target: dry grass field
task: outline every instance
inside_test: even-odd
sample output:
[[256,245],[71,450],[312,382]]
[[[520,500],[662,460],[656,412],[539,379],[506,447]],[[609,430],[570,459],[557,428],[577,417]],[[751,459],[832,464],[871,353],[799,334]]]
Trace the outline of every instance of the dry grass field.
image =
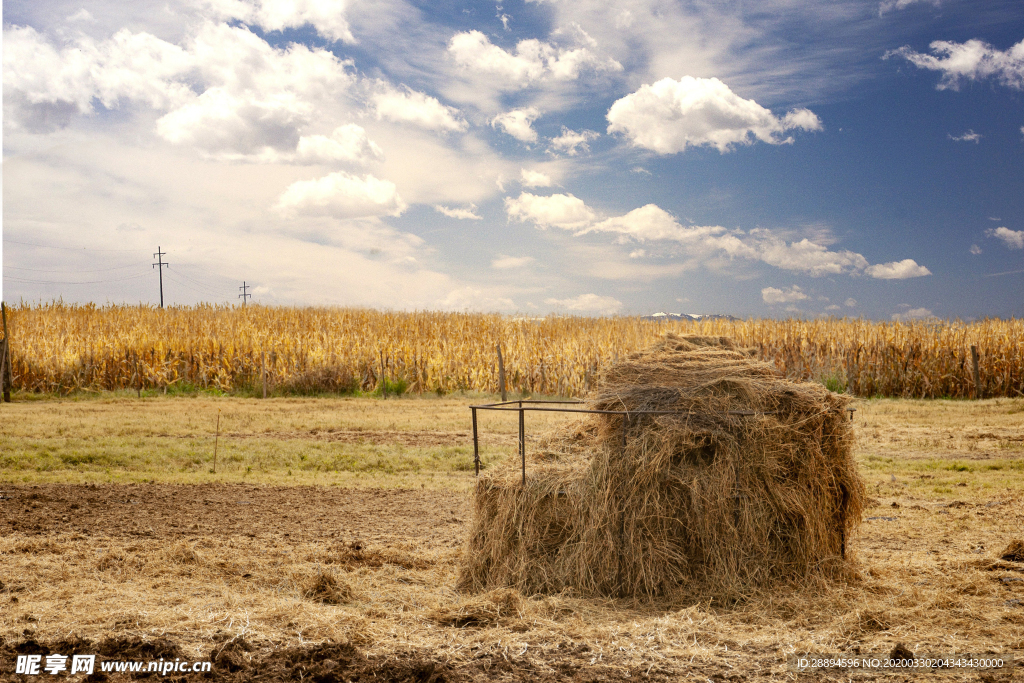
[[[466,596],[453,588],[471,512],[472,455],[467,404],[494,397],[348,399],[100,398],[0,404],[0,680],[40,680],[13,674],[17,652],[94,653],[113,658],[214,660],[212,677],[225,680],[403,681],[566,680],[910,680],[913,675],[866,672],[799,674],[788,671],[785,657],[794,653],[890,653],[899,643],[914,653],[1001,653],[1024,657],[1024,563],[999,558],[1010,541],[1024,537],[1024,400],[946,401],[858,400],[856,458],[871,495],[864,521],[851,542],[858,574],[844,583],[782,588],[725,605],[667,599],[654,603],[558,596],[523,596],[509,590]],[[483,416],[484,464],[515,450],[515,416]],[[1007,680],[1006,675],[959,671],[929,674],[941,680]],[[217,472],[211,472],[217,414],[221,414]],[[530,415],[528,426],[534,433],[558,420]]]

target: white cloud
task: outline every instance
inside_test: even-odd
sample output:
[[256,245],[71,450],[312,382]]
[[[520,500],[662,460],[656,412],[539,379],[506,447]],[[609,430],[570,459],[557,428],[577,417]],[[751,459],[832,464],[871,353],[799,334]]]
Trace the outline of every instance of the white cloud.
[[355,218],[379,216],[397,216],[404,212],[406,205],[398,194],[394,183],[367,175],[360,177],[343,172],[336,172],[315,180],[293,182],[280,196],[275,208],[284,216],[304,215],[326,215],[338,218]]
[[325,50],[312,50],[300,44],[290,44],[286,49],[276,49],[245,28],[208,24],[201,27],[189,48],[205,87],[191,101],[171,110],[157,122],[157,133],[172,143],[190,145],[209,156],[233,159],[295,152],[300,137],[299,130],[336,109],[336,100],[345,94],[354,79],[347,69],[349,65]]
[[979,255],[982,253],[982,249],[976,244],[972,244],[969,250],[969,252],[973,255]]
[[958,136],[953,136],[952,134],[948,134],[948,138],[953,141],[962,142],[972,142],[979,143],[982,135],[974,132],[971,128],[965,133]]
[[898,313],[892,314],[891,319],[895,321],[908,321],[934,318],[932,311],[923,307],[921,308],[911,309],[903,313]]
[[761,290],[763,301],[770,305],[782,303],[787,303],[809,299],[808,295],[803,292],[800,287],[794,285],[786,290],[779,289],[774,287],[768,287]]
[[108,39],[98,41],[82,34],[60,51],[30,27],[12,27],[4,31],[5,120],[38,133],[66,126],[75,115],[92,113],[94,100],[111,110],[141,104],[166,113],[157,120],[156,134],[172,143],[192,146],[205,156],[219,159],[264,161],[295,154],[301,129],[333,109],[354,80],[347,70],[350,65],[324,50],[293,44],[278,50],[245,28],[205,22],[179,46],[147,34],[122,29]]
[[907,46],[886,53],[885,58],[898,56],[906,59],[919,68],[939,71],[942,75],[936,88],[957,90],[963,81],[974,81],[992,77],[1007,87],[1018,90],[1024,88],[1024,40],[1003,51],[998,50],[981,40],[974,39],[961,43],[938,40],[932,42],[929,46],[933,54],[918,53]]
[[460,132],[468,129],[468,124],[462,117],[458,109],[444,105],[435,98],[408,88],[396,89],[378,80],[377,91],[370,98],[378,119],[383,118],[394,122],[409,123],[428,130],[439,131]]
[[383,158],[383,153],[379,146],[368,138],[365,130],[356,124],[347,124],[336,128],[330,136],[312,135],[300,137],[296,149],[295,160],[305,163],[317,163],[348,162],[361,165]]
[[311,112],[300,104],[278,100],[252,101],[232,94],[218,87],[208,89],[192,102],[176,109],[158,120],[156,130],[159,135],[171,143],[195,147],[207,155],[223,159],[274,158],[278,150],[294,150],[298,143],[298,127],[305,123]]
[[596,295],[592,293],[588,293],[573,298],[563,299],[550,298],[545,299],[545,303],[554,307],[567,309],[571,311],[588,312],[596,313],[600,315],[610,315],[619,311],[622,307],[622,303],[613,297]]
[[836,311],[841,310],[841,309],[840,305],[832,304],[825,307],[826,312],[827,311]]
[[78,12],[68,16],[66,20],[74,22],[80,21],[92,23],[96,23],[96,20],[92,14],[85,8],[81,8]]
[[641,242],[652,240],[673,240],[681,242],[690,242],[713,233],[724,232],[724,228],[711,228],[709,233],[707,228],[683,228],[671,214],[654,204],[648,204],[620,216],[608,218],[587,228],[586,232],[612,232],[627,235]]
[[500,256],[492,260],[491,264],[494,269],[510,269],[521,268],[531,263],[535,260],[530,256],[516,257],[504,255],[498,255]]
[[465,286],[453,290],[437,303],[440,308],[448,310],[499,311],[512,311],[516,309],[514,301],[494,291],[472,286]]
[[723,153],[740,144],[752,144],[755,139],[772,144],[792,143],[792,137],[781,138],[782,133],[792,129],[821,130],[822,126],[817,116],[807,109],[796,109],[779,118],[753,100],[743,99],[717,78],[696,78],[685,76],[679,80],[664,78],[651,85],[643,85],[637,91],[616,101],[607,112],[608,133],[622,133],[633,145],[664,154],[683,152],[687,146],[711,146]]
[[58,50],[32,27],[12,26],[3,30],[3,80],[5,105],[21,104],[4,116],[5,124],[18,123],[37,132],[67,125],[72,115],[92,113],[94,99],[108,109],[115,109],[123,103],[134,101],[161,108],[184,102],[194,96],[183,78],[193,67],[195,57],[182,48],[145,33],[134,33],[124,28],[107,40],[99,42],[83,34],[65,48]]
[[783,269],[807,273],[814,276],[819,276],[861,271],[869,268],[867,259],[858,253],[847,250],[835,252],[822,245],[805,238],[797,242],[788,242],[765,229],[755,229],[750,232],[755,239],[761,259],[767,263]]
[[298,28],[308,24],[314,27],[320,35],[336,41],[356,43],[345,14],[350,0],[206,0],[206,4],[215,16],[221,19],[235,19],[251,25],[257,25],[268,31],[278,31],[288,28]]
[[521,169],[521,182],[524,187],[549,187],[553,185],[551,178],[547,174],[537,171],[525,169]]
[[491,127],[501,128],[504,132],[521,141],[529,143],[538,141],[538,134],[531,128],[532,124],[541,114],[534,106],[521,109],[515,109],[496,116],[491,122]]
[[930,275],[931,273],[928,268],[917,264],[913,259],[903,259],[905,260],[873,265],[866,268],[865,273],[872,277],[879,279],[905,279]]
[[505,197],[505,206],[509,219],[516,219],[522,222],[531,222],[541,228],[556,227],[571,230],[584,228],[594,221],[596,214],[581,200],[571,194],[556,194],[549,196],[539,196],[524,192],[517,198]]
[[574,131],[563,125],[561,135],[551,139],[548,151],[554,153],[563,153],[573,157],[581,151],[585,152],[589,152],[589,142],[598,138],[601,135],[595,131],[590,130]]
[[940,0],[883,0],[879,6],[879,17],[887,13],[896,10],[901,10],[911,5],[925,3],[933,5],[935,7],[939,7],[941,3]]
[[476,206],[471,204],[468,208],[451,208],[441,205],[434,205],[434,210],[448,217],[459,219],[482,220],[482,217],[475,212]]
[[463,69],[493,78],[494,84],[501,89],[512,90],[524,88],[539,81],[568,81],[577,79],[582,71],[621,71],[623,66],[614,60],[599,58],[585,47],[562,48],[534,39],[520,41],[517,45],[514,54],[506,51],[490,42],[489,38],[479,31],[474,30],[455,34],[448,43],[448,51],[456,63]]
[[1020,249],[1024,248],[1024,231],[1017,231],[1009,229],[1005,227],[999,227],[995,229],[986,229],[985,234],[990,237],[995,237],[1001,240],[1011,249]]
[[858,303],[855,299],[851,298],[847,298],[844,303],[845,306],[850,307],[856,307]]
[[541,227],[556,227],[572,231],[579,235],[591,233],[614,233],[620,235],[620,241],[631,239],[639,242],[658,241],[674,243],[684,247],[688,256],[709,258],[718,256],[730,259],[740,258],[760,261],[784,270],[806,273],[813,276],[860,273],[883,279],[899,279],[928,275],[931,271],[911,260],[871,265],[863,255],[848,250],[833,251],[824,245],[806,238],[791,243],[769,229],[760,228],[745,232],[738,230],[730,231],[721,226],[683,226],[668,212],[654,204],[645,205],[620,216],[603,218],[572,194],[558,194],[543,198],[524,192],[518,199],[506,198],[505,203],[509,218],[534,223]]

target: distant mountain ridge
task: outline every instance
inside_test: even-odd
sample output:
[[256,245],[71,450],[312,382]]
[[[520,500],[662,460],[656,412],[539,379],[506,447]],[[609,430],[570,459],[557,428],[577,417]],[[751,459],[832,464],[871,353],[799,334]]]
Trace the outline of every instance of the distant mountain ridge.
[[640,317],[644,320],[665,321],[689,320],[693,321],[702,320],[719,320],[738,321],[740,319],[730,315],[722,314],[692,314],[674,313],[659,312],[652,314]]

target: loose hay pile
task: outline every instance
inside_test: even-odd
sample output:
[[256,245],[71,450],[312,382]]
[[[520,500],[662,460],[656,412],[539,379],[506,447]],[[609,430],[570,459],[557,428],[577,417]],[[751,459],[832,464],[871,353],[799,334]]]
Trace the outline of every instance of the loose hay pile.
[[[476,490],[475,519],[459,581],[461,590],[479,591],[511,586],[526,594],[572,591],[584,595],[651,597],[679,591],[723,601],[734,600],[757,588],[816,575],[835,576],[846,568],[846,539],[861,517],[864,489],[852,459],[847,397],[834,394],[817,384],[788,382],[773,366],[752,359],[726,338],[667,336],[662,342],[611,367],[587,407],[605,410],[680,410],[688,414],[587,415],[569,428],[547,435],[527,453],[527,485],[522,484],[518,460],[513,458],[480,477]],[[728,411],[754,411],[754,416],[734,415]]]

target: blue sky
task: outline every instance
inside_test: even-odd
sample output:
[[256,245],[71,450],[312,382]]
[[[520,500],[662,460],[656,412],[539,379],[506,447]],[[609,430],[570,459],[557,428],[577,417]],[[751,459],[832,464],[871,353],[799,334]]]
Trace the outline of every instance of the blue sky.
[[167,253],[164,292],[167,303],[235,302],[243,280],[261,303],[600,315],[663,311],[761,316],[860,316],[878,319],[1020,317],[1024,309],[1024,7],[1011,1],[897,0],[818,3],[778,0],[759,3],[563,0],[504,3],[306,0],[18,1],[3,4],[3,297],[8,301],[157,302],[159,294],[152,256],[158,245]]

